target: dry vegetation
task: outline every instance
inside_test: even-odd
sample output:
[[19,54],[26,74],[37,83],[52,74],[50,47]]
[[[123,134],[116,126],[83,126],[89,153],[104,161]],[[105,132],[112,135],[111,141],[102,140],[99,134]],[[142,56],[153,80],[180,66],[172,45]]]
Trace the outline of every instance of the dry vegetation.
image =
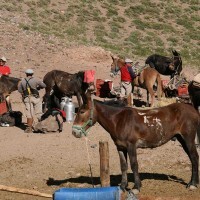
[[[168,0],[164,1],[152,0],[79,0],[0,0],[0,42],[0,55],[6,56],[12,71],[12,76],[22,77],[26,68],[33,68],[36,76],[42,78],[49,71],[55,68],[73,73],[80,70],[91,69],[96,70],[96,78],[110,79],[109,73],[111,61],[110,52],[131,57],[136,61],[144,62],[145,58],[152,53],[158,53],[171,56],[171,48],[175,49],[181,53],[184,69],[190,80],[197,73],[200,56],[200,27],[199,0]],[[84,139],[76,139],[71,133],[71,124],[65,123],[63,132],[51,134],[26,134],[19,127],[0,127],[0,144],[1,148],[0,161],[1,184],[40,191],[51,194],[61,187],[92,187],[85,143]],[[167,144],[155,149],[138,149],[139,170],[143,185],[139,199],[158,200],[199,200],[200,190],[188,191],[185,187],[190,178],[190,161],[178,143],[171,141]],[[100,140],[107,140],[109,144],[111,183],[113,187],[120,183],[120,171],[118,155],[114,144],[108,133],[97,123],[91,130],[88,136],[89,142],[89,150],[95,185],[100,187],[99,172],[99,152],[98,145]],[[43,200],[47,198],[42,198],[0,191],[0,199],[13,200]],[[24,113],[23,103],[18,92],[12,92],[11,99],[14,110],[18,110]],[[112,80],[119,84],[119,76]],[[131,176],[129,168],[128,175],[130,180]],[[25,116],[22,121],[25,122]]]
[[65,46],[82,44],[92,46],[100,46],[107,50],[123,55],[134,57],[145,57],[153,53],[157,53],[170,55],[170,49],[175,49],[179,51],[183,57],[184,63],[197,66],[200,59],[200,27],[199,0],[179,0],[175,1],[169,0],[164,1],[154,0],[101,0],[79,0],[75,1],[63,0],[49,1],[51,0],[2,0],[0,4],[1,14],[1,20],[18,27],[27,32],[31,31],[41,33],[49,37],[49,43],[54,43],[52,37],[60,38]]

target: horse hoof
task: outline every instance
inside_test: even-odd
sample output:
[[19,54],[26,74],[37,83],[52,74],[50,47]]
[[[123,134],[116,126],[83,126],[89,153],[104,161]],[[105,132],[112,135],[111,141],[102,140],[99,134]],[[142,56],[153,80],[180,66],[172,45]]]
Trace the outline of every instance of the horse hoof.
[[190,185],[189,188],[189,190],[196,190],[198,188],[196,186],[192,185]]
[[137,189],[132,189],[133,194],[137,195],[138,193],[139,195],[139,190]]

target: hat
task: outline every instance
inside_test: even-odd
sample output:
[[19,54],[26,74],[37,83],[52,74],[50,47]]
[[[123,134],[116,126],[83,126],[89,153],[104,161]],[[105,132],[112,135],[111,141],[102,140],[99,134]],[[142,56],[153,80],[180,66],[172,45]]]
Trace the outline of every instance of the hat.
[[33,74],[35,72],[31,69],[28,69],[24,72],[27,74]]
[[127,58],[125,59],[125,63],[133,63],[133,61],[131,59]]
[[5,63],[7,60],[4,56],[0,58],[0,60],[4,61]]

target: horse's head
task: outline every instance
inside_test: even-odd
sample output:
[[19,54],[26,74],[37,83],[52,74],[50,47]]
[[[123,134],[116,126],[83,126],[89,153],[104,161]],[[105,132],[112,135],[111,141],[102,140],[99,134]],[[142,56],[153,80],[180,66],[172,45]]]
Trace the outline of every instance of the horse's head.
[[72,128],[72,133],[75,137],[80,138],[84,135],[85,136],[87,135],[88,129],[97,121],[94,118],[94,108],[93,103],[91,97],[91,92],[89,91],[86,93],[87,103],[82,105],[79,109],[74,121]]
[[111,76],[112,77],[116,75],[117,75],[117,74],[121,67],[125,65],[125,61],[124,60],[117,57],[111,56],[113,61],[111,65],[110,77]]
[[172,70],[176,72],[174,73],[180,75],[180,73],[182,70],[182,60],[180,55],[176,50],[172,50],[173,56],[172,60],[174,61],[172,61],[173,69]]

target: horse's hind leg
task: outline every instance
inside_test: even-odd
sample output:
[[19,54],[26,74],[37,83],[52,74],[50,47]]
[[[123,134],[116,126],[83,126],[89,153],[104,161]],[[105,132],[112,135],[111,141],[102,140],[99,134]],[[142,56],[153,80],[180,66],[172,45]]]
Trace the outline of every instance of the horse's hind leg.
[[128,147],[128,153],[130,161],[131,168],[134,176],[134,184],[135,182],[133,189],[133,193],[135,194],[139,193],[141,186],[141,182],[138,171],[138,163],[137,159],[136,146],[135,144],[130,144]]
[[193,189],[197,187],[197,184],[199,184],[199,175],[198,171],[199,165],[199,157],[195,144],[194,139],[192,140],[190,135],[186,135],[183,139],[182,136],[179,135],[177,138],[178,140],[181,144],[183,148],[187,154],[192,164],[192,174],[191,179],[187,186],[188,187],[191,189]]
[[155,96],[154,92],[152,88],[147,88],[147,106],[149,106],[150,105],[149,102],[149,93],[151,97],[151,106],[152,108],[154,106]]
[[127,151],[125,150],[118,150],[120,161],[121,170],[122,174],[121,186],[120,186],[123,191],[124,191],[128,184],[127,177],[128,164],[127,163]]

